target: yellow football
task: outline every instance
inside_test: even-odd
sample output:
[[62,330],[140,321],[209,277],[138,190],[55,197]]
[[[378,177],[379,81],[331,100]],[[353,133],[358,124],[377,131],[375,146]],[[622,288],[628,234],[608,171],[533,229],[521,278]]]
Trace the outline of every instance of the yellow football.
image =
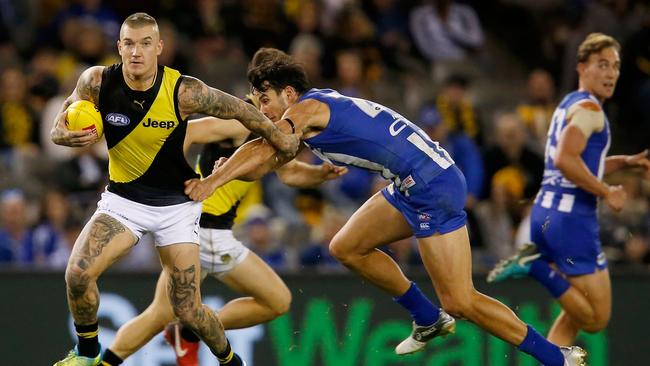
[[101,137],[103,133],[103,126],[101,114],[96,106],[91,101],[81,100],[73,103],[68,107],[67,112],[66,125],[68,129],[73,131],[92,130],[96,131],[98,137]]

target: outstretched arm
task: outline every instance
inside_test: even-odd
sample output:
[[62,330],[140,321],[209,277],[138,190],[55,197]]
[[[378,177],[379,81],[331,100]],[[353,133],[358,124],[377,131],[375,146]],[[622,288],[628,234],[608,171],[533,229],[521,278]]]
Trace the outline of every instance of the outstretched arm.
[[219,167],[209,176],[202,180],[196,179],[192,179],[185,182],[186,187],[185,192],[192,200],[201,201],[210,196],[216,189],[232,180],[236,179],[248,181],[253,181],[259,179],[265,174],[280,167],[288,161],[285,155],[278,154],[276,150],[265,140],[261,139],[256,139],[241,146],[224,164]]
[[344,175],[348,172],[347,168],[334,165],[326,162],[319,165],[305,163],[294,159],[276,170],[276,173],[283,183],[290,186],[300,188],[309,188],[317,186],[327,180],[332,180]]
[[[206,199],[214,190],[233,179],[248,180],[257,180],[265,174],[278,168],[294,158],[278,152],[265,140],[257,139],[243,145],[222,165],[209,176],[202,180],[192,179],[185,182],[186,187],[185,192],[192,200],[199,201]],[[322,129],[326,125],[325,121],[329,121],[329,109],[324,103],[313,100],[306,100],[294,105],[286,111],[284,117],[275,124],[285,133],[293,132],[292,136],[299,141],[303,138],[303,133],[308,133],[314,129]]]
[[632,155],[616,155],[607,157],[605,161],[605,175],[610,174],[617,171],[621,169],[633,167],[641,167],[646,176],[650,173],[650,162],[648,159],[648,151],[647,149],[639,153]]
[[[192,200],[201,201],[210,196],[216,189],[232,180],[236,179],[248,181],[253,181],[260,178],[265,174],[278,168],[290,161],[292,157],[279,153],[265,139],[256,139],[240,146],[226,162],[214,170],[211,175],[201,180],[197,179],[192,179],[185,182],[185,192]],[[286,120],[281,120],[275,123],[284,131],[288,133],[292,128]],[[303,125],[302,120],[296,119],[296,134],[292,135],[299,139],[302,134],[301,128]]]
[[237,120],[225,120],[214,117],[205,117],[188,121],[188,125],[184,145],[184,151],[186,152],[191,144],[200,144],[218,142],[226,140],[232,140],[234,146],[239,146],[247,139],[251,132]]
[[183,119],[194,113],[201,113],[223,119],[237,119],[248,129],[255,132],[266,139],[277,149],[291,157],[295,156],[300,143],[296,137],[283,133],[267,118],[252,105],[223,91],[209,87],[201,81],[193,77],[183,76],[178,93],[178,104]]
[[55,144],[74,147],[80,147],[89,145],[95,142],[98,138],[96,131],[72,131],[68,130],[65,124],[67,113],[67,108],[76,101],[83,100],[87,100],[97,105],[98,103],[103,71],[104,67],[100,66],[95,66],[87,69],[82,73],[73,92],[64,102],[55,120],[51,133],[51,139]]

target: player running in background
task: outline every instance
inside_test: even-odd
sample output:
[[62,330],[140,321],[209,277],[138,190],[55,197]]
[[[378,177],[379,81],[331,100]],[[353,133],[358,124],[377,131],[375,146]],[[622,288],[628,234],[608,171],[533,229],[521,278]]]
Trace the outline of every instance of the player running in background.
[[[203,204],[200,222],[200,248],[202,280],[209,275],[221,281],[233,290],[249,296],[231,300],[217,312],[224,329],[240,329],[267,322],[287,312],[291,302],[291,293],[283,281],[270,266],[233,236],[232,229],[239,203],[255,183],[240,181],[231,181],[214,192]],[[120,327],[112,344],[104,353],[103,362],[106,366],[117,366],[142,347],[165,327],[165,338],[174,348],[179,366],[198,366],[199,339],[190,329],[174,321],[174,314],[167,295],[168,274],[162,272],[157,285],[153,302],[143,313]],[[192,143],[206,144],[200,154],[198,164],[201,176],[209,176],[217,159],[229,157],[236,149],[254,135],[237,121],[223,121],[215,123],[215,118],[210,117],[189,121],[185,142],[186,149]],[[276,171],[282,182],[289,185],[302,188],[313,187],[327,180],[336,178],[346,173],[347,169],[330,164],[312,165],[293,160]]]
[[216,313],[201,303],[200,288],[199,233],[198,223],[201,207],[200,202],[192,202],[183,191],[183,181],[197,176],[185,160],[183,150],[187,117],[196,112],[227,119],[237,119],[287,153],[293,155],[298,146],[297,138],[281,133],[276,126],[252,106],[239,99],[213,88],[194,78],[180,75],[178,71],[157,64],[163,46],[155,19],[144,13],[135,13],[124,20],[117,45],[123,63],[105,67],[91,67],[82,74],[73,93],[65,100],[52,131],[52,139],[55,143],[70,146],[84,146],[98,140],[95,133],[69,131],[65,128],[66,108],[75,101],[84,99],[92,102],[98,107],[104,122],[104,131],[109,151],[109,184],[98,204],[98,208],[76,241],[65,274],[68,301],[78,338],[78,345],[55,366],[82,366],[99,364],[101,355],[98,334],[97,312],[99,303],[98,277],[114,262],[129,251],[144,233],[153,233],[164,270],[168,275],[167,287],[175,316],[203,339],[222,365],[241,365],[242,361],[232,351]]
[[577,71],[579,75],[579,89],[566,95],[554,112],[548,134],[545,153],[545,170],[542,185],[531,212],[531,244],[524,245],[517,254],[497,265],[488,276],[488,282],[498,282],[506,279],[529,276],[540,282],[560,303],[562,310],[548,334],[548,339],[556,344],[567,345],[572,343],[581,329],[591,333],[604,329],[609,322],[612,302],[610,277],[605,256],[600,245],[597,206],[600,197],[612,210],[621,211],[627,197],[621,186],[610,186],[601,181],[603,176],[624,168],[639,166],[648,171],[650,167],[646,151],[634,155],[606,156],[611,140],[609,122],[603,110],[603,102],[613,94],[620,70],[619,43],[611,37],[600,33],[592,33],[579,46],[577,58]]
[[[395,348],[398,354],[417,352],[432,338],[452,332],[456,321],[446,313],[469,320],[534,357],[547,366],[567,366],[584,365],[585,352],[578,347],[559,347],[551,343],[522,321],[505,305],[476,291],[471,278],[471,253],[463,209],[466,193],[464,177],[447,153],[416,126],[399,114],[381,105],[366,100],[344,96],[333,90],[310,89],[304,69],[283,52],[273,49],[260,49],[253,60],[247,74],[255,95],[259,98],[262,112],[284,129],[291,130],[322,159],[344,165],[351,165],[377,172],[394,182],[369,199],[350,219],[330,243],[330,251],[342,263],[393,296],[395,301],[409,311],[414,322],[412,334]],[[285,161],[264,141],[253,141],[244,145],[211,176],[203,180],[194,179],[187,183],[186,192],[195,199],[204,198],[217,187],[233,179],[256,179],[261,175],[280,166]],[[433,305],[414,284],[408,280],[395,261],[376,247],[412,236],[416,236],[421,256],[444,310]]]

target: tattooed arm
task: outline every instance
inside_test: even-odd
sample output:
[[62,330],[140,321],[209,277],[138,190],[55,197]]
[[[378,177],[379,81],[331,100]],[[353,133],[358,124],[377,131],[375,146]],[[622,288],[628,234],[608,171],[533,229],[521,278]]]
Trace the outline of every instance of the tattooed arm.
[[96,105],[98,104],[99,94],[104,66],[95,66],[87,69],[82,73],[78,80],[76,87],[70,96],[66,98],[54,122],[51,132],[51,139],[55,144],[76,147],[86,146],[95,142],[98,138],[96,132],[92,131],[71,131],[66,128],[65,123],[67,112],[67,108],[76,101],[82,100],[86,100],[90,101]]
[[223,119],[237,119],[248,129],[255,132],[270,142],[275,148],[292,157],[296,154],[299,144],[298,139],[294,136],[282,133],[274,124],[253,106],[238,98],[217,89],[209,87],[201,81],[193,77],[183,76],[178,93],[178,101],[181,117],[185,118],[194,113],[201,113]]
[[[191,179],[185,182],[185,193],[192,199],[196,201],[204,200],[217,188],[233,179],[248,180],[255,180],[270,171],[277,169],[291,160],[288,156],[278,153],[265,139],[256,139],[245,144],[238,148],[232,156],[203,180]],[[329,107],[324,103],[311,99],[294,104],[290,107],[276,124],[280,128],[287,133],[291,130],[295,136],[301,140],[313,136],[327,126],[330,116]],[[343,172],[336,169],[335,174]]]

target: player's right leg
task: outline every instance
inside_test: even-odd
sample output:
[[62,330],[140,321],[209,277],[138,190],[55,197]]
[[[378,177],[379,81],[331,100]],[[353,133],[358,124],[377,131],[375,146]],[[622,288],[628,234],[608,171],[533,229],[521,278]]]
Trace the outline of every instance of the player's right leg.
[[487,282],[500,282],[512,278],[521,278],[529,276],[534,278],[540,282],[549,292],[552,296],[558,300],[565,310],[566,310],[582,323],[591,323],[591,320],[594,316],[593,306],[583,291],[571,285],[571,282],[561,273],[555,270],[549,260],[543,257],[534,243],[528,243],[521,248],[516,254],[509,258],[498,263],[492,271],[488,274]]
[[[571,287],[579,296],[575,295],[568,291],[558,299],[563,310],[554,323],[548,335],[548,339],[558,345],[572,344],[576,337],[579,330],[583,330],[590,333],[598,332],[605,328],[609,322],[611,315],[612,300],[611,295],[611,284],[608,269],[603,269],[591,274],[568,277]],[[586,301],[589,305],[589,311],[583,311],[584,306],[576,305],[576,301]]]
[[97,313],[99,302],[99,292],[96,282],[97,278],[113,263],[122,256],[126,254],[137,241],[137,237],[131,229],[107,213],[98,210],[85,226],[74,245],[65,273],[66,287],[69,308],[74,320],[79,342],[73,351],[64,359],[56,363],[55,366],[75,366],[98,365],[100,358],[100,346],[98,342],[98,332]]
[[162,240],[157,240],[162,266],[169,276],[167,287],[167,292],[174,314],[179,321],[198,335],[206,344],[219,361],[220,365],[239,366],[246,364],[232,350],[217,314],[211,309],[202,303],[200,290],[201,268],[199,258],[198,238],[192,239],[197,241],[178,242],[167,244],[165,237],[171,240],[175,237],[183,237],[174,233],[165,236],[161,236]]
[[384,197],[383,193],[378,192],[359,208],[332,240],[329,249],[333,256],[347,267],[354,271],[393,296],[393,300],[410,312],[413,322],[413,335],[419,343],[414,343],[414,347],[397,347],[396,352],[400,354],[412,353],[423,349],[425,343],[435,337],[445,335],[454,331],[454,319],[433,304],[419,289],[415,283],[409,281],[396,263],[389,255],[375,248],[413,235],[413,231],[401,213]]
[[[291,301],[291,293],[280,277],[262,260],[234,237],[231,230],[202,228],[200,230],[202,277],[213,276],[237,292],[248,296],[234,299],[225,304],[218,312],[219,318],[225,329],[236,329],[249,327],[269,321],[287,312]],[[191,366],[198,365],[198,345],[199,339],[191,330],[174,321],[165,328],[165,339],[175,348],[178,366]]]
[[225,304],[218,312],[219,317],[225,329],[240,329],[267,322],[287,312],[291,301],[291,293],[280,277],[275,273],[271,267],[233,236],[232,230],[205,228],[200,228],[200,256],[203,276],[212,276],[221,281],[233,290],[245,296],[234,299]]
[[447,233],[418,238],[418,243],[423,262],[432,281],[443,308],[452,315],[469,320],[492,334],[517,347],[522,351],[528,353],[547,366],[584,366],[585,352],[577,347],[561,348],[551,343],[533,329],[522,322],[508,307],[496,300],[476,291],[473,285],[471,275],[471,251],[466,227],[463,227]]
[[561,305],[565,313],[559,317],[549,336],[551,340],[559,344],[571,344],[577,333],[576,328],[592,332],[599,331],[607,325],[611,310],[611,286],[605,258],[600,245],[598,224],[596,215],[581,215],[556,211],[535,206],[531,213],[531,239],[538,245],[528,246],[527,255],[520,254],[512,260],[508,260],[501,273],[514,273],[506,269],[513,267],[526,267],[525,274],[539,281]]

